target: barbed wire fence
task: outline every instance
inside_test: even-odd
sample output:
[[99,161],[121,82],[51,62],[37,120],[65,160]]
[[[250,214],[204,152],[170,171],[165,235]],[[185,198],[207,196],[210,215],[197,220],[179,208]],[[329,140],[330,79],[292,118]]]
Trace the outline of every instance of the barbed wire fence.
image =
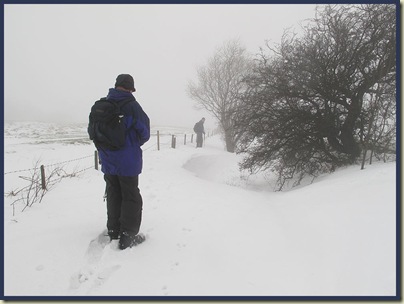
[[[155,137],[155,140],[149,141],[152,144],[149,144],[145,147],[143,147],[143,151],[154,149],[159,151],[164,148],[171,148],[176,149],[178,145],[182,143],[184,146],[190,144],[194,144],[194,133],[188,134],[190,133],[174,132],[163,132],[157,131],[151,134],[151,138]],[[218,133],[217,129],[212,131],[208,131],[204,136],[204,140]]]
[[[93,157],[93,155],[89,155],[77,158],[50,164],[46,165],[40,165],[40,160],[36,161],[32,168],[5,172],[4,175],[8,175],[26,173],[17,177],[27,183],[24,186],[11,190],[5,193],[5,196],[13,198],[12,204],[13,215],[15,215],[17,205],[22,205],[21,213],[22,211],[36,203],[40,203],[47,192],[51,190],[55,185],[65,178],[77,176],[79,174],[87,170],[94,168],[94,165],[79,169],[78,164],[81,160]],[[66,169],[66,165],[70,164],[75,163],[77,164],[70,170]]]
[[[4,196],[13,198],[12,204],[13,215],[15,215],[17,205],[21,205],[21,212],[36,203],[40,203],[47,192],[64,179],[70,177],[75,177],[84,172],[91,169],[99,170],[100,161],[98,155],[98,151],[95,150],[93,154],[45,165],[41,164],[39,160],[35,162],[32,168],[27,169],[23,169],[5,172],[3,176],[25,173],[17,177],[27,183],[24,186],[18,187],[5,193]],[[182,142],[184,146],[188,144],[193,144],[194,138],[194,134],[189,134],[177,132],[162,132],[158,131],[151,134],[151,140],[141,148],[144,151],[158,151],[169,148],[174,149],[178,148],[177,144],[177,140],[183,138]],[[78,166],[85,160],[93,158],[92,164],[86,162],[85,168]],[[207,132],[205,138],[214,135],[215,131]],[[77,164],[67,171],[66,165]]]

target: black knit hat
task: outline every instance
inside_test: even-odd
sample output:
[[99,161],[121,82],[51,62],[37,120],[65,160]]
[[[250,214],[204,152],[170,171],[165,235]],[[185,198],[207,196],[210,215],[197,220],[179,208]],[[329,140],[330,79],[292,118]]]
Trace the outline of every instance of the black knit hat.
[[115,88],[118,87],[122,87],[133,92],[137,91],[136,90],[134,86],[134,80],[132,76],[128,74],[120,74],[116,79]]

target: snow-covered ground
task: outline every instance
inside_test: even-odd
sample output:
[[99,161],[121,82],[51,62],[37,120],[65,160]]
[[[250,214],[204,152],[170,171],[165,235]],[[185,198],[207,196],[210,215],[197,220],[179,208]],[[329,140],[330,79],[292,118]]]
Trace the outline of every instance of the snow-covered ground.
[[92,169],[94,148],[85,138],[85,126],[63,126],[34,123],[7,123],[5,127],[4,176],[5,193],[16,191],[28,183],[21,176],[30,177],[31,171],[23,171],[43,163],[47,169],[62,166],[66,172],[80,172],[72,177],[63,178],[44,197],[41,203],[36,203],[22,212],[23,203],[12,204],[18,197],[4,196],[4,296],[396,296],[396,162],[374,164],[361,171],[357,165],[320,178],[311,184],[283,192],[273,192],[271,177],[267,182],[262,176],[249,176],[238,171],[240,156],[226,153],[219,135],[208,137],[204,149],[196,149],[189,141],[184,145],[182,136],[178,136],[177,149],[170,149],[171,136],[162,137],[160,152],[157,148],[155,135],[144,147],[144,171],[140,177],[140,187],[144,202],[142,231],[149,238],[144,244],[122,251],[118,250],[116,240],[102,248],[95,243],[89,244],[105,229],[106,211],[103,196],[105,186],[102,173]]

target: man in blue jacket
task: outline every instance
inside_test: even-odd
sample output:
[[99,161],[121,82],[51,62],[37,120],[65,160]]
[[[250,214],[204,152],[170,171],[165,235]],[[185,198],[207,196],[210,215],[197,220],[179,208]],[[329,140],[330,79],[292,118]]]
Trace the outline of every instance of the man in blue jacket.
[[145,240],[144,235],[139,233],[142,217],[142,210],[143,202],[138,185],[139,175],[142,171],[142,151],[141,146],[150,139],[150,122],[148,117],[132,94],[136,90],[134,86],[134,81],[132,76],[128,74],[120,74],[116,79],[115,88],[110,88],[106,99],[121,102],[129,99],[133,99],[121,108],[125,116],[125,124],[127,129],[125,141],[125,146],[119,150],[108,150],[100,149],[99,154],[106,183],[107,213],[107,225],[108,233],[111,239],[119,239],[119,249],[125,249],[137,245]]

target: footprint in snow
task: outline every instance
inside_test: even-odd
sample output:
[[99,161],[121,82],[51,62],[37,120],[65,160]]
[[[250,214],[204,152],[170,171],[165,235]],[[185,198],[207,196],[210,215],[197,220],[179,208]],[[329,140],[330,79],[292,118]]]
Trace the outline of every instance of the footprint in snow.
[[90,243],[86,251],[84,258],[84,265],[76,272],[72,275],[70,281],[69,290],[73,292],[85,287],[86,285],[90,290],[95,287],[102,285],[113,273],[121,267],[120,265],[109,266],[109,267],[99,270],[98,269],[98,265],[102,257],[105,253],[105,247],[110,244],[110,240],[106,230],[93,239]]

